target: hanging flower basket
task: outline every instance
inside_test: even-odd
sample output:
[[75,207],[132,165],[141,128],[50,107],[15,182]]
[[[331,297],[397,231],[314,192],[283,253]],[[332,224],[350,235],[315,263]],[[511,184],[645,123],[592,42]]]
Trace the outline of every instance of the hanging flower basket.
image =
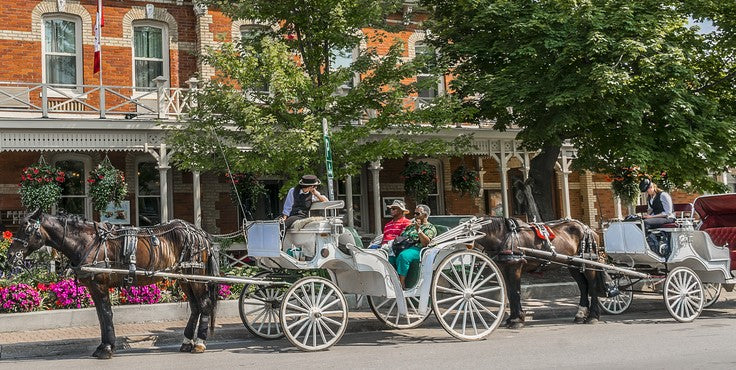
[[19,192],[21,196],[21,201],[24,207],[29,210],[34,210],[39,208],[44,212],[50,212],[52,207],[58,204],[61,199],[62,188],[61,185],[65,180],[65,173],[52,166],[47,165],[43,159],[38,163],[23,169],[19,186]]
[[93,208],[102,213],[107,207],[110,202],[113,202],[116,206],[120,206],[121,202],[127,197],[127,186],[123,172],[115,168],[107,157],[91,172],[87,181],[89,185],[89,192],[92,202]]
[[633,204],[639,199],[640,192],[638,187],[639,183],[646,175],[639,172],[640,168],[636,165],[631,167],[622,167],[615,173],[611,184],[614,194],[620,198],[623,203],[628,205]]
[[461,193],[461,197],[467,193],[473,198],[477,197],[481,188],[480,179],[478,172],[464,166],[460,166],[454,170],[451,176],[451,182],[453,190]]
[[249,173],[226,173],[225,176],[230,184],[235,186],[231,186],[231,199],[236,206],[239,206],[239,201],[243,203],[243,207],[247,213],[246,217],[251,217],[256,208],[257,203],[259,199],[266,191],[265,187],[255,174]]
[[407,194],[413,198],[418,203],[426,203],[429,195],[435,191],[436,191],[436,182],[437,180],[435,167],[426,162],[418,161],[417,162],[409,161],[406,164],[404,169],[401,174],[404,180],[404,187]]

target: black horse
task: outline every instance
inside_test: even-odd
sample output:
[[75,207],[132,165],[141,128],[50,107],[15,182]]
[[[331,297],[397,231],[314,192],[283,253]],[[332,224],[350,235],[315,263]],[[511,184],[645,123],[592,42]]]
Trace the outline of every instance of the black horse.
[[[544,261],[522,255],[516,247],[524,247],[550,251],[554,250],[557,254],[565,256],[585,256],[591,259],[598,259],[598,235],[580,221],[570,219],[553,221],[546,223],[556,237],[547,244],[528,223],[514,219],[515,223],[510,219],[499,217],[491,217],[490,222],[481,229],[486,235],[475,242],[477,248],[481,249],[497,262],[503,271],[510,304],[510,316],[505,323],[507,327],[516,329],[524,327],[525,318],[521,303],[521,273],[536,270]],[[580,291],[579,308],[574,320],[577,323],[597,323],[600,317],[599,298],[600,272],[586,267],[582,273],[580,266],[570,265],[569,272],[577,284]]]
[[[80,268],[85,266],[124,269],[128,270],[137,266],[150,272],[164,270],[196,274],[219,275],[218,257],[208,234],[185,221],[175,220],[146,229],[113,227],[112,225],[85,221],[75,217],[56,217],[36,211],[23,219],[8,252],[8,262],[19,263],[27,255],[45,245],[49,245],[67,257],[80,282],[87,287],[95,305],[101,329],[101,343],[92,355],[101,359],[110,359],[114,353],[116,340],[109,294],[109,288],[130,285],[145,285],[155,283],[163,279],[155,277],[82,272]],[[184,342],[180,348],[182,352],[201,353],[205,351],[207,335],[213,333],[218,294],[218,284],[179,282],[188,299],[191,310],[191,315],[184,332]]]

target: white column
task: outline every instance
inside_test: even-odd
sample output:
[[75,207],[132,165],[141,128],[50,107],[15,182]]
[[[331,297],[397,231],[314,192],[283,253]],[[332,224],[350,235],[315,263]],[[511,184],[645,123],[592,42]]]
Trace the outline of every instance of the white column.
[[347,216],[348,220],[347,222],[347,226],[354,227],[354,212],[353,207],[352,176],[348,174],[345,179],[345,187],[344,191],[346,196],[346,202],[345,202],[347,210]]
[[165,143],[161,143],[158,154],[155,149],[148,147],[148,144],[145,144],[144,149],[146,151],[154,157],[158,162],[160,189],[161,222],[167,222],[169,218],[168,189],[168,171],[171,167],[169,165],[171,157],[174,153],[174,150],[168,151]]
[[570,202],[569,187],[569,174],[571,173],[570,168],[573,159],[566,150],[562,149],[558,163],[562,176],[562,184],[564,215],[565,218],[571,218]]
[[616,216],[617,219],[623,219],[622,211],[622,207],[621,200],[618,196],[614,195],[614,200]]
[[371,162],[369,168],[371,172],[372,176],[373,201],[374,207],[374,233],[377,235],[382,233],[381,216],[382,218],[382,205],[380,191],[380,187],[379,174],[382,169],[380,160],[376,160]]
[[508,177],[507,170],[508,172],[507,164],[507,160],[506,160],[502,150],[501,160],[500,165],[501,183],[501,187],[503,211],[504,217],[510,217],[509,201],[508,192]]
[[728,185],[728,175],[729,173],[727,171],[722,173],[722,181],[724,185]]
[[200,171],[195,170],[192,172],[193,176],[193,184],[192,188],[193,192],[193,199],[194,221],[194,225],[199,228],[201,228],[201,198],[200,175]]

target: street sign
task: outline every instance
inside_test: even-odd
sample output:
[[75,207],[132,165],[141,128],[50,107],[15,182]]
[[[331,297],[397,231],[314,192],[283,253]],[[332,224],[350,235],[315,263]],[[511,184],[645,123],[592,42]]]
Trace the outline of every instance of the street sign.
[[334,179],[333,164],[332,157],[332,153],[327,123],[327,121],[324,117],[322,120],[323,136],[325,148],[325,159],[327,176],[328,194],[328,200],[335,200],[334,187],[333,181]]

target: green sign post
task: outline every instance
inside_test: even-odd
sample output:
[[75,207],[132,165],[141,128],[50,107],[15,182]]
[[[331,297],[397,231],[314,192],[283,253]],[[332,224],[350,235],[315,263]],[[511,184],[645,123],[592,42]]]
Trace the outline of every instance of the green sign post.
[[325,150],[325,157],[327,177],[328,192],[328,196],[329,200],[334,200],[335,198],[333,181],[334,177],[333,167],[332,154],[327,123],[327,119],[323,117],[322,122],[323,135]]

